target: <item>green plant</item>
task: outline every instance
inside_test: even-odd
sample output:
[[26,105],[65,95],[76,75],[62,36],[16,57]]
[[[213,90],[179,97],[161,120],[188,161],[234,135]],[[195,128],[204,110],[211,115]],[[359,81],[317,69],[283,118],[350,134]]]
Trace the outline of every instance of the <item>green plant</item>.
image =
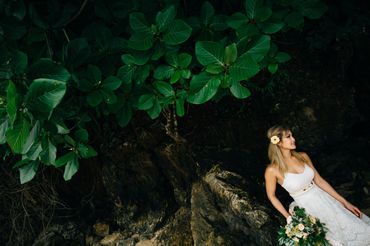
[[[229,13],[215,14],[222,11],[205,1],[198,15],[188,15],[185,8],[192,5],[192,1],[185,1],[183,6],[177,1],[166,1],[159,3],[147,0],[137,1],[83,1],[79,3],[68,1],[63,3],[53,0],[48,2],[33,0],[28,2],[3,0],[0,5],[0,144],[7,144],[3,154],[10,153],[19,160],[14,167],[19,169],[21,182],[25,183],[34,177],[40,164],[59,168],[64,167],[64,177],[67,181],[78,171],[80,159],[94,157],[97,153],[89,143],[88,129],[100,118],[113,115],[121,127],[127,126],[136,110],[143,110],[153,119],[158,118],[163,110],[172,110],[180,117],[185,116],[185,103],[202,104],[214,99],[229,95],[242,99],[249,97],[251,93],[247,86],[251,78],[265,69],[274,77],[279,65],[289,60],[291,55],[281,51],[274,42],[274,36],[291,28],[302,28],[304,17],[314,19],[320,17],[327,8],[321,1],[282,0],[278,1],[248,0],[244,2],[245,12],[239,12],[231,5]],[[95,14],[85,14],[86,10]],[[299,25],[294,24],[299,18]],[[171,117],[172,122],[177,117]]]

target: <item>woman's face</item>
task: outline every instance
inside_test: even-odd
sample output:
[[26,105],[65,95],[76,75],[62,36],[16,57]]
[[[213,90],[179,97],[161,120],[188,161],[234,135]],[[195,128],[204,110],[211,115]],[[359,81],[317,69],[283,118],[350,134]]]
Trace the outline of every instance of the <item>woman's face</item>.
[[289,131],[284,132],[281,140],[278,144],[280,148],[285,149],[292,150],[296,148],[295,141],[294,136],[293,138],[292,132],[288,130]]

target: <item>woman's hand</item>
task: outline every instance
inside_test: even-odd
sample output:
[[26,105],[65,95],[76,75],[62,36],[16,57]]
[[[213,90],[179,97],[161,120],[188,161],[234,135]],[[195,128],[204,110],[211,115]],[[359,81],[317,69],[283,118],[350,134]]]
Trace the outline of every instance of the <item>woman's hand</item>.
[[287,218],[286,216],[286,220],[287,224],[290,224],[292,221],[292,217],[290,214]]
[[343,204],[345,208],[346,208],[358,217],[361,218],[362,214],[362,213],[358,208],[347,201],[346,200]]

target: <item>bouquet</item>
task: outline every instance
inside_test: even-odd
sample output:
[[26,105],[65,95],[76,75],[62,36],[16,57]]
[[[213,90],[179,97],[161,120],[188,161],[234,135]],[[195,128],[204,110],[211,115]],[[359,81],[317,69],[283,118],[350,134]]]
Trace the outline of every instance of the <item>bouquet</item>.
[[278,232],[278,241],[279,245],[294,246],[331,246],[326,238],[327,227],[326,229],[325,224],[320,222],[320,220],[310,215],[306,214],[305,209],[295,206],[292,210],[292,220],[288,222],[285,226],[280,228]]

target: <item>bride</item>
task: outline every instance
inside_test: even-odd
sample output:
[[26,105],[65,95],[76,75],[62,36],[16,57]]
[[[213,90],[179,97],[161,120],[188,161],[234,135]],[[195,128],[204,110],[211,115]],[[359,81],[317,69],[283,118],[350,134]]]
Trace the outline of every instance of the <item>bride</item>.
[[278,126],[274,126],[268,130],[267,135],[270,140],[268,151],[268,155],[271,163],[267,167],[265,173],[265,181],[266,191],[268,198],[274,207],[286,218],[288,223],[291,219],[289,212],[284,207],[275,194],[277,182],[287,191],[294,200],[296,205],[305,208],[307,213],[318,218],[324,223],[328,229],[327,236],[328,241],[333,245],[338,246],[370,246],[370,219],[357,208],[336,192],[334,188],[325,180],[322,178],[313,165],[308,155],[303,152],[296,152],[295,140],[289,128]]

